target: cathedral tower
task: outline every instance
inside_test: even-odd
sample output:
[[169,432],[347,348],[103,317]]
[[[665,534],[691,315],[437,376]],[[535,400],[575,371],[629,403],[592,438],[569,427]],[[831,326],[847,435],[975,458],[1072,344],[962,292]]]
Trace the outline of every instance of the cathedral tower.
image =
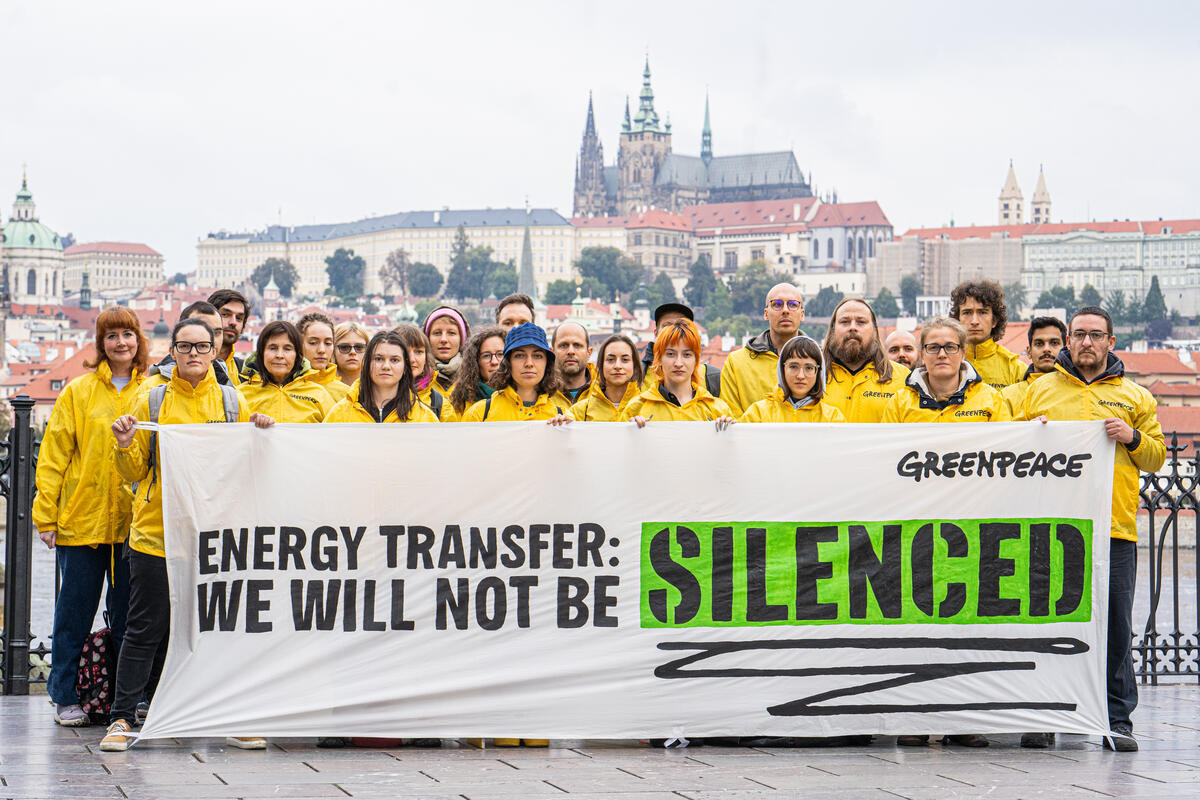
[[618,193],[618,213],[624,215],[635,213],[641,208],[655,205],[654,187],[659,168],[671,151],[670,122],[662,125],[653,103],[654,97],[650,79],[651,74],[647,56],[643,73],[643,84],[639,97],[639,108],[633,118],[624,124],[620,138],[618,161],[619,188]]
[[1015,225],[1024,223],[1023,204],[1023,195],[1019,187],[1012,164],[1010,159],[1010,167],[1004,184],[998,199],[998,225]]
[[586,122],[575,173],[574,209],[573,215],[577,217],[603,216],[607,210],[602,145],[597,135],[595,125],[592,98],[589,92],[589,98]]
[[1050,222],[1051,212],[1051,199],[1045,184],[1044,172],[1040,166],[1038,179],[1035,191],[1031,199],[1031,222],[1037,224]]

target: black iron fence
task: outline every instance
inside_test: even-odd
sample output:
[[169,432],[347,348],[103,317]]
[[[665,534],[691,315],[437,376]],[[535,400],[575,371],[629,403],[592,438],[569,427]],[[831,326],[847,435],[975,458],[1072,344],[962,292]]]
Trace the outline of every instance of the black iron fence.
[[[1187,449],[1173,432],[1169,439],[1167,464],[1161,473],[1142,475],[1141,503],[1147,519],[1140,536],[1146,549],[1148,579],[1142,583],[1149,600],[1144,625],[1135,625],[1134,655],[1135,671],[1144,683],[1157,684],[1162,678],[1200,679],[1200,623],[1196,604],[1200,593],[1200,548],[1196,548],[1197,496],[1200,491],[1200,448],[1194,445],[1191,457],[1180,455]],[[3,627],[0,639],[3,694],[27,694],[31,683],[45,682],[49,632],[42,632],[36,640],[31,632],[32,568],[33,529],[31,517],[38,440],[31,422],[34,400],[23,395],[10,400],[15,419],[6,439],[0,441],[0,493],[7,501],[7,528],[4,566]]]

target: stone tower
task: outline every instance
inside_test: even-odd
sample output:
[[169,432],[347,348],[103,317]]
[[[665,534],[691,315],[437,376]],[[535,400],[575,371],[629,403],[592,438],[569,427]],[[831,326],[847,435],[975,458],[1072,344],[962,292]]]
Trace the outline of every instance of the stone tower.
[[573,215],[578,217],[603,216],[607,210],[602,145],[596,132],[592,98],[590,92],[585,127],[575,172],[574,211]]
[[709,165],[713,158],[712,149],[712,136],[710,123],[709,106],[709,99],[706,91],[704,120],[702,132],[701,147],[701,158],[705,165]]
[[1024,200],[1016,178],[1011,159],[1008,173],[998,200],[998,225],[1010,225],[1023,224],[1024,220],[1023,206]]
[[1039,174],[1036,187],[1031,199],[1031,215],[1030,222],[1036,224],[1049,223],[1051,219],[1051,199],[1046,186],[1043,169],[1039,166]]
[[21,187],[17,194],[9,221],[3,227],[1,254],[10,302],[40,305],[61,305],[63,297],[63,278],[65,267],[62,241],[54,231],[40,222],[32,195],[23,176]]
[[639,98],[639,109],[630,121],[627,111],[620,138],[618,161],[619,186],[618,193],[618,213],[625,216],[635,213],[641,208],[655,205],[654,187],[656,175],[665,158],[671,153],[670,123],[662,124],[654,106],[654,97],[650,79],[651,74],[647,56],[643,73],[643,83]]

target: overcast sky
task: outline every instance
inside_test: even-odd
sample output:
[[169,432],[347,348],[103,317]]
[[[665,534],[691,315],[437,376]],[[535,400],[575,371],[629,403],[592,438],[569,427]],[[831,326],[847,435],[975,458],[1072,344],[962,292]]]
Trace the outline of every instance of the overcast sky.
[[706,86],[711,97],[714,152],[719,155],[791,148],[820,190],[836,188],[841,200],[878,200],[899,234],[910,227],[995,222],[996,200],[1011,157],[1027,202],[1044,163],[1055,220],[1200,217],[1200,89],[1200,3],[754,3],[628,3],[176,2],[40,2],[6,4],[0,34],[0,198],[6,219],[25,161],[42,222],[79,240],[142,241],[165,253],[169,272],[195,269],[195,241],[211,230],[332,222],[407,210],[535,205],[571,214],[573,179],[589,90],[594,92],[597,123],[608,163],[614,161],[626,94],[635,105],[648,46],[657,109],[672,119],[675,151],[698,155]]

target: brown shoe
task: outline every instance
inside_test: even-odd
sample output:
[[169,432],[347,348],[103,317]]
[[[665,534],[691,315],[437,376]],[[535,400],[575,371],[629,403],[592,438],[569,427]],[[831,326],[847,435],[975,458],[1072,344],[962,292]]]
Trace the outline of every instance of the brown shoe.
[[952,744],[972,748],[980,748],[989,746],[990,742],[986,737],[980,734],[962,734],[960,735],[948,735],[943,737],[943,744]]
[[929,735],[902,735],[897,737],[896,744],[900,746],[912,747],[921,746],[927,746],[929,741]]

